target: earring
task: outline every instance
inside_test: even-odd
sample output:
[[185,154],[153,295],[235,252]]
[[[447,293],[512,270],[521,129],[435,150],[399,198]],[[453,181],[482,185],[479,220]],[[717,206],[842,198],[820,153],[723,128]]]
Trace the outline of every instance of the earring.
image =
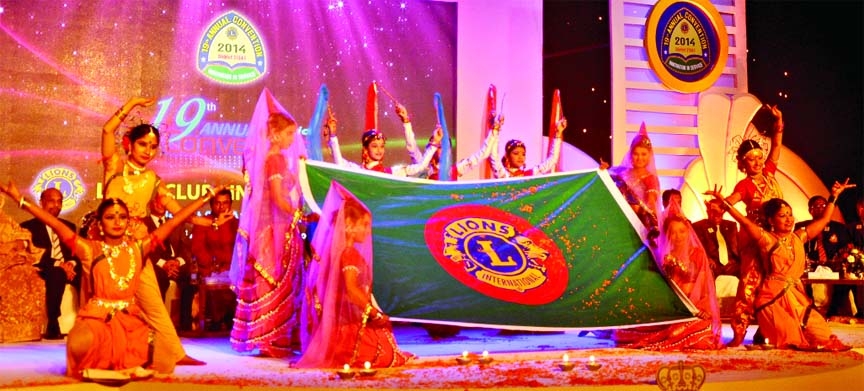
[[99,227],[99,232],[100,236],[104,238],[104,235],[105,237],[104,231],[101,225]]

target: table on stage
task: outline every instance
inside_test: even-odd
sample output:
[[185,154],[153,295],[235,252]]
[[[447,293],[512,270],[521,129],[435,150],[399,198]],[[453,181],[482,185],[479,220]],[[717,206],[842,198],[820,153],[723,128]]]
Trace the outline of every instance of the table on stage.
[[864,285],[864,279],[814,279],[802,278],[801,280],[804,285],[816,284],[837,285]]

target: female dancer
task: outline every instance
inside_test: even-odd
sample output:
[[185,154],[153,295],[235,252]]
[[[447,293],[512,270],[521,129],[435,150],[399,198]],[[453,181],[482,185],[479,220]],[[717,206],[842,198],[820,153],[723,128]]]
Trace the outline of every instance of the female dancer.
[[652,144],[648,136],[644,121],[637,136],[631,142],[630,149],[621,165],[609,169],[612,178],[632,208],[649,232],[649,240],[653,243],[654,238],[659,235],[657,213],[660,209],[659,196],[659,180],[656,170]]
[[[148,107],[155,103],[154,98],[132,97],[103,124],[101,149],[103,166],[104,198],[117,198],[123,200],[129,210],[129,233],[134,238],[140,240],[148,235],[143,219],[149,216],[148,204],[152,198],[156,198],[169,211],[176,216],[181,209],[180,205],[155,172],[146,166],[155,158],[159,148],[160,138],[159,130],[150,124],[141,124],[133,127],[122,136],[122,145],[126,158],[121,157],[117,150],[115,133],[130,112],[139,106]],[[141,286],[137,291],[136,299],[142,310],[148,323],[154,328],[160,340],[169,345],[166,355],[155,356],[154,367],[161,373],[171,373],[175,365],[201,365],[205,363],[186,355],[169,315],[162,300],[152,264],[147,263],[142,273]],[[98,226],[91,226],[87,235],[92,239],[100,238]],[[194,224],[211,224],[196,217],[190,217]]]
[[[0,187],[1,191],[18,202],[20,207],[51,227],[58,235],[81,258],[83,274],[82,286],[87,286],[91,294],[85,305],[79,309],[75,324],[69,332],[67,346],[67,375],[81,378],[85,369],[108,369],[119,370],[131,376],[139,376],[153,374],[140,369],[152,362],[152,357],[148,357],[150,332],[135,298],[147,254],[167,238],[171,231],[208,201],[210,196],[200,198],[178,211],[175,219],[170,220],[143,239],[134,239],[128,235],[130,215],[129,210],[123,201],[115,198],[105,199],[97,209],[97,228],[100,232],[101,239],[91,240],[78,237],[76,233],[51,214],[33,205],[22,196],[16,186],[10,181],[8,186]],[[159,342],[157,335],[154,342],[154,357],[166,353],[159,351],[167,346]]]
[[265,356],[287,356],[299,348],[299,310],[302,281],[303,242],[301,227],[303,201],[297,179],[299,160],[307,155],[304,143],[296,138],[297,124],[288,112],[274,99],[269,90],[265,88],[258,99],[250,124],[244,152],[244,169],[248,177],[246,196],[243,200],[242,210],[249,212],[240,214],[239,227],[229,274],[237,295],[237,304],[231,338],[232,349],[242,352],[258,349]]
[[[329,145],[336,164],[351,168],[368,170],[391,174],[398,176],[416,176],[428,166],[438,148],[433,145],[439,146],[443,135],[441,131],[437,129],[432,133],[433,147],[426,150],[420,161],[409,165],[400,165],[389,167],[385,166],[383,162],[385,153],[386,138],[383,133],[376,129],[370,129],[363,133],[361,138],[362,150],[362,165],[351,162],[343,158],[337,136],[337,124],[335,119],[331,116],[328,120],[326,125],[329,130]],[[408,151],[413,160],[417,159],[415,153],[417,149],[416,141],[408,143]],[[406,126],[406,139],[414,140],[413,131],[410,131],[410,120],[402,119]]]
[[[761,110],[770,112],[774,119],[773,127],[766,133],[770,136],[771,146],[766,158],[765,152],[757,141],[750,139],[744,140],[738,149],[736,156],[739,170],[748,176],[737,183],[732,194],[724,200],[733,206],[740,201],[745,203],[747,217],[758,225],[766,226],[767,222],[762,212],[762,203],[770,199],[782,199],[783,195],[775,176],[780,155],[784,125],[781,112],[776,105],[772,106],[766,104]],[[753,317],[753,304],[757,287],[761,282],[763,272],[758,261],[759,250],[756,244],[742,230],[739,234],[739,245],[741,261],[739,276],[740,280],[737,293],[734,314],[730,321],[733,331],[733,338],[727,346],[734,347],[740,345],[744,340],[747,328]]]
[[303,355],[297,363],[297,367],[312,368],[340,368],[345,364],[356,367],[368,362],[374,367],[393,367],[402,365],[413,356],[400,350],[396,343],[388,316],[377,307],[371,294],[372,274],[371,214],[363,204],[337,183],[333,183],[325,200],[320,225],[315,234],[312,245],[319,256],[312,262],[306,282],[307,303],[304,307],[303,322]]
[[553,147],[547,159],[538,165],[530,169],[526,169],[525,164],[525,160],[526,150],[525,145],[522,141],[515,139],[508,141],[505,146],[505,155],[499,161],[498,156],[498,148],[497,143],[493,148],[489,160],[493,170],[493,177],[497,179],[513,177],[540,175],[546,174],[551,172],[557,164],[560,154],[561,145],[563,141],[563,132],[567,126],[567,122],[566,118],[562,118],[557,124],[557,136],[550,142],[554,142]]
[[[725,210],[742,225],[742,230],[758,248],[759,257],[756,261],[765,273],[754,294],[754,312],[761,331],[767,339],[780,348],[807,350],[843,351],[852,348],[840,342],[832,333],[825,319],[814,308],[811,300],[807,295],[799,277],[805,272],[806,260],[803,243],[819,235],[830,219],[835,207],[833,202],[845,189],[853,187],[847,179],[844,183],[835,182],[832,187],[830,201],[825,214],[801,229],[794,231],[794,219],[791,208],[787,202],[776,197],[761,204],[761,214],[767,222],[769,228],[767,232],[758,224],[735,209],[730,202],[724,200]],[[722,200],[721,189],[716,188],[706,193]]]
[[655,256],[659,266],[668,279],[676,284],[695,306],[697,319],[687,322],[657,327],[615,330],[615,340],[628,342],[625,347],[653,350],[718,349],[722,347],[720,318],[713,276],[707,256],[698,238],[687,219],[682,215],[679,204],[673,202],[666,211],[662,224],[662,230]]

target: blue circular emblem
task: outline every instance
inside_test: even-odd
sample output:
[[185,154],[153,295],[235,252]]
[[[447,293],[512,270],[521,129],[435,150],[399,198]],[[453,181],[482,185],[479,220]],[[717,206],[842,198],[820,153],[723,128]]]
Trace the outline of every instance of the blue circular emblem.
[[714,6],[706,1],[698,0],[661,0],[654,6],[648,20],[644,43],[648,56],[649,63],[663,84],[672,89],[683,92],[699,92],[710,88],[722,74],[728,54],[728,39],[722,19]]

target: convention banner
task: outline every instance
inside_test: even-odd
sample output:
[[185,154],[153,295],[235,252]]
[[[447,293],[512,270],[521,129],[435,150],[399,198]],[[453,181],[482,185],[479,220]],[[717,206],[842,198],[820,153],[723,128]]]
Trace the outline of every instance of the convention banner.
[[661,276],[641,231],[645,231],[605,171],[598,170],[499,180],[442,182],[347,170],[328,163],[306,161],[300,178],[309,207],[317,212],[332,182],[338,182],[368,206],[373,216],[374,283],[372,292],[379,306],[394,319],[414,322],[536,330],[610,328],[675,322],[692,318],[692,304]]

